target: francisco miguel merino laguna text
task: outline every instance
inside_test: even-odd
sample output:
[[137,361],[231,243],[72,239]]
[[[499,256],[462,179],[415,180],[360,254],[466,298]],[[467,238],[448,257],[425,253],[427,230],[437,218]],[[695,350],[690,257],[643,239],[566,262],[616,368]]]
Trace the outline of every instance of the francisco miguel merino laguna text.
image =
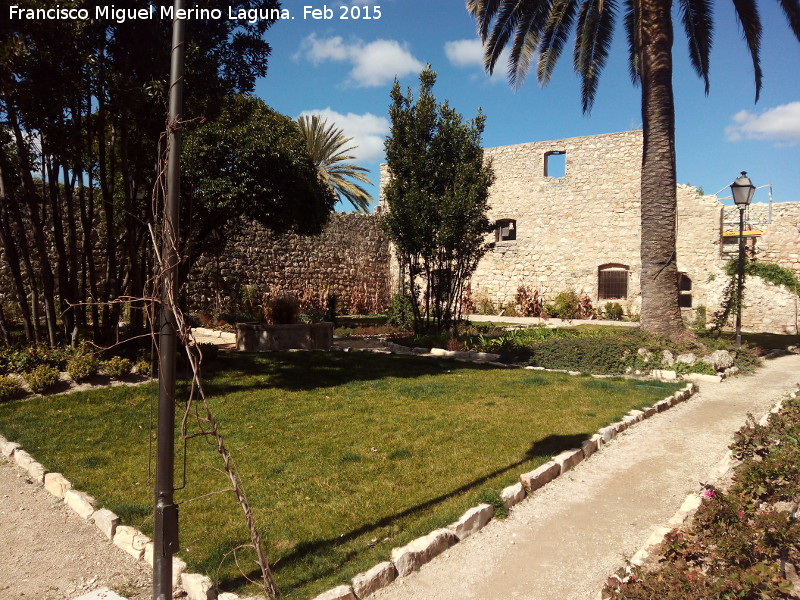
[[[173,6],[159,6],[151,5],[146,8],[135,9],[114,7],[114,5],[96,6],[92,14],[89,9],[61,7],[28,9],[13,5],[9,7],[9,19],[42,20],[88,20],[92,18],[96,20],[113,20],[121,24],[128,20],[139,20],[159,18],[172,20],[174,18],[191,20],[196,19],[207,19],[218,20],[223,19],[223,11],[219,9],[191,8],[176,11]],[[288,9],[235,9],[229,6],[225,17],[229,20],[243,20],[254,23],[260,20],[276,20],[291,19]]]

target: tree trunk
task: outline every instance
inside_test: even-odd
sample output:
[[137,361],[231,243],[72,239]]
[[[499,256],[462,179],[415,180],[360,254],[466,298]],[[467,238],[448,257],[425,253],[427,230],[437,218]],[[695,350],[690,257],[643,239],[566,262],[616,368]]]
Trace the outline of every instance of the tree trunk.
[[683,323],[678,302],[679,296],[676,257],[676,222],[677,212],[674,103],[672,84],[672,55],[673,35],[670,0],[642,0],[640,4],[642,116],[644,134],[641,181],[641,325],[644,330],[677,339],[688,337],[688,333]]

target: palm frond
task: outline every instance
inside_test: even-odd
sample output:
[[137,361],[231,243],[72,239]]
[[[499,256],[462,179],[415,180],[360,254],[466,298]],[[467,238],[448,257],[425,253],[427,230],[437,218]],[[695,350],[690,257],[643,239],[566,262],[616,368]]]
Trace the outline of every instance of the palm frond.
[[506,0],[499,8],[497,15],[488,38],[484,43],[485,50],[484,61],[484,67],[489,74],[493,73],[497,61],[511,36],[515,32],[520,17],[519,2],[512,0]]
[[508,74],[510,83],[515,89],[519,89],[523,82],[538,48],[541,32],[544,28],[548,20],[550,12],[550,2],[531,0],[518,3],[519,18],[516,28],[515,36],[509,57]]
[[594,100],[601,72],[606,63],[613,35],[613,29],[616,12],[616,0],[584,0],[579,12],[573,61],[575,70],[581,78],[582,105],[584,113],[590,113]]
[[710,54],[713,38],[713,30],[712,7],[710,0],[679,0],[679,6],[689,46],[689,52],[691,63],[698,75],[704,82],[706,95],[708,95],[710,87],[709,78],[709,64]]
[[626,0],[624,24],[628,41],[629,59],[629,74],[635,87],[641,84],[641,80],[642,51],[641,30],[639,20],[639,14],[635,4],[635,0]]
[[546,86],[549,82],[556,63],[569,36],[570,31],[574,21],[578,5],[577,0],[554,0],[548,22],[545,27],[540,40],[537,73],[538,80],[541,84]]
[[800,0],[778,0],[786,16],[790,26],[796,37],[800,42]]
[[734,7],[738,21],[742,28],[744,37],[753,62],[756,92],[754,100],[758,101],[762,85],[762,71],[760,63],[760,46],[762,31],[761,21],[758,11],[757,5],[755,0],[733,0]]
[[298,125],[307,145],[309,156],[316,167],[319,177],[341,198],[346,199],[358,212],[368,212],[372,199],[369,193],[363,188],[349,179],[355,179],[370,185],[370,181],[365,175],[369,170],[353,163],[344,162],[354,160],[354,156],[348,153],[358,147],[349,144],[353,138],[347,138],[339,128],[317,115],[309,117],[304,115],[298,118]]
[[467,10],[476,20],[479,36],[484,43],[487,39],[489,34],[489,29],[494,18],[501,5],[505,3],[505,0],[467,0]]

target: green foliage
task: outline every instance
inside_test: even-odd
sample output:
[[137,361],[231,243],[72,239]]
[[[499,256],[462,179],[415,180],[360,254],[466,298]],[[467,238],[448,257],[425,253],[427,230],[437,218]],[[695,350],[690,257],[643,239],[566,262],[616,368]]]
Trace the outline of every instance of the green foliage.
[[10,376],[4,375],[0,375],[0,402],[3,402],[14,399],[21,396],[25,393],[22,386],[18,380]]
[[515,302],[519,307],[523,317],[541,317],[543,313],[543,299],[539,294],[538,289],[532,289],[526,286],[519,286],[515,295]]
[[42,365],[48,365],[60,370],[64,369],[68,360],[73,355],[73,349],[64,346],[52,347],[42,344],[32,344],[19,349],[9,348],[0,349],[0,373],[7,373],[11,372],[21,374],[32,370],[36,367]]
[[545,307],[548,316],[567,320],[591,318],[593,312],[591,301],[585,294],[582,296],[573,291],[565,291],[558,294],[553,303]]
[[392,124],[390,135],[386,142],[386,158],[391,175],[384,192],[389,209],[383,221],[385,230],[394,245],[404,283],[414,307],[415,329],[421,331],[434,327],[439,330],[449,328],[458,317],[459,305],[467,280],[488,248],[485,237],[493,228],[488,219],[488,190],[494,178],[492,167],[484,162],[481,140],[486,118],[480,112],[475,119],[467,122],[446,102],[438,104],[432,91],[437,76],[428,66],[420,75],[419,94],[415,101],[411,90],[404,96],[397,80],[393,86],[389,111]]
[[497,490],[490,488],[482,488],[479,492],[476,499],[477,503],[490,504],[494,510],[494,518],[501,519],[506,518],[509,514],[500,494]]
[[635,341],[629,340],[609,338],[604,340],[593,338],[566,338],[543,342],[529,348],[529,364],[536,366],[545,366],[546,368],[578,371],[592,373],[621,374],[625,372],[626,367],[633,367],[638,345]]
[[181,204],[192,211],[192,218],[183,222],[192,223],[191,239],[196,248],[195,252],[211,249],[213,244],[219,245],[222,239],[208,234],[220,230],[239,216],[245,216],[276,232],[295,231],[303,233],[318,233],[336,203],[335,193],[318,177],[317,170],[308,154],[305,142],[295,121],[273,110],[258,98],[240,95],[227,98],[217,119],[188,128],[184,141],[182,160],[182,193],[191,200]]
[[692,325],[692,329],[699,334],[705,334],[707,330],[707,307],[703,305],[698,305],[695,310],[695,316],[694,321]]
[[484,315],[497,315],[499,311],[497,305],[496,307],[494,303],[487,295],[483,294],[476,299],[476,308],[477,314]]
[[56,368],[46,365],[41,365],[24,374],[24,377],[27,384],[34,393],[41,394],[46,392],[56,386],[60,382],[59,372]]
[[368,213],[372,199],[369,193],[351,179],[370,184],[367,174],[370,170],[352,163],[346,162],[356,158],[348,153],[358,147],[354,145],[347,146],[354,139],[345,137],[342,129],[336,128],[335,124],[328,125],[327,121],[318,115],[308,116],[298,117],[298,125],[305,141],[311,158],[316,167],[321,178],[332,188],[339,198],[345,198],[357,212]]
[[388,323],[404,330],[412,330],[414,327],[414,313],[411,299],[406,294],[398,293],[393,296],[387,312],[388,316]]
[[78,382],[85,380],[97,374],[100,368],[100,363],[97,357],[92,353],[85,354],[76,356],[69,360],[66,366],[66,370],[68,374],[73,381]]
[[604,315],[606,319],[617,321],[621,321],[624,316],[624,309],[620,303],[616,302],[608,302],[604,307]]
[[129,375],[130,375],[133,365],[131,359],[115,356],[103,362],[102,369],[105,374],[116,379],[121,379]]
[[134,364],[133,368],[137,374],[141,375],[145,375],[149,376],[151,373],[151,362],[149,358],[145,357],[141,357]]
[[[762,262],[754,260],[746,260],[745,265],[745,275],[750,276],[757,276],[768,282],[778,285],[782,285],[797,293],[800,288],[800,282],[791,270],[776,264]],[[736,276],[737,272],[738,259],[730,259],[725,266],[726,273],[730,276]]]

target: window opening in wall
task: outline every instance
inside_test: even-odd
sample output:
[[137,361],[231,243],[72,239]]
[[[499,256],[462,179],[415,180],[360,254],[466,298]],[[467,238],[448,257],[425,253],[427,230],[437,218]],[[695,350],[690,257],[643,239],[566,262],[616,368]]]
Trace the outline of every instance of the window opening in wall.
[[544,177],[563,178],[566,174],[566,151],[553,151],[545,153],[544,168]]
[[602,300],[605,299],[626,299],[628,294],[628,288],[629,268],[625,265],[613,264],[599,266],[598,275],[598,298]]
[[512,219],[501,219],[496,222],[495,237],[495,241],[511,241],[516,240],[516,221]]
[[684,273],[679,273],[679,306],[682,308],[692,308],[692,282],[688,275]]

